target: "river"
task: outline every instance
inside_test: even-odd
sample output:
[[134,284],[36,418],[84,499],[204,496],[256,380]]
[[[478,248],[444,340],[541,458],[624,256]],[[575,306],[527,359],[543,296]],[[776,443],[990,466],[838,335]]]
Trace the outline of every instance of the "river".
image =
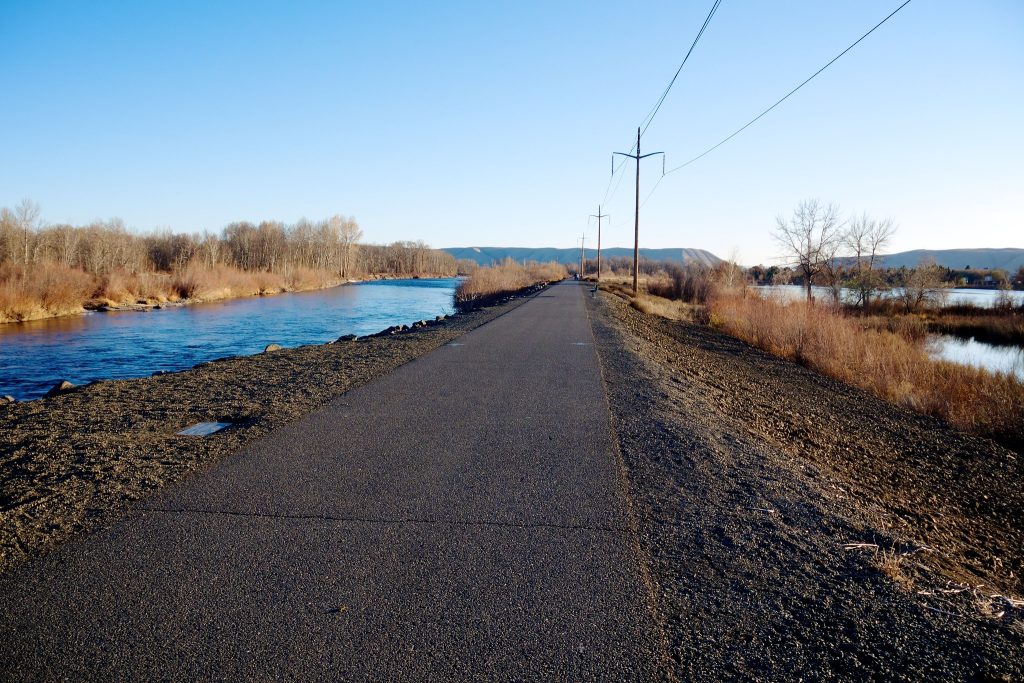
[[62,378],[78,385],[96,380],[142,377],[158,371],[179,371],[218,358],[259,353],[270,342],[286,347],[328,342],[346,334],[367,335],[392,326],[453,313],[453,295],[458,279],[412,279],[367,282],[314,291],[165,308],[146,312],[99,312],[76,316],[0,325],[0,394],[23,400],[38,398]]

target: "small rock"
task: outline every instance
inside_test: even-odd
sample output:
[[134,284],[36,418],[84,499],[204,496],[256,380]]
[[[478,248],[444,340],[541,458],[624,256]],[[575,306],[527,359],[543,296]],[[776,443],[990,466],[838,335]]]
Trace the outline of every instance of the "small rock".
[[447,317],[446,315],[439,315],[435,317],[435,322],[440,322],[444,321]]
[[358,337],[354,334],[347,334],[338,338],[337,341],[340,342],[355,341]]
[[15,398],[9,395],[0,396],[0,405],[12,404],[17,402]]
[[281,350],[283,347],[275,343],[271,343],[266,346],[263,353],[269,353],[275,351]]
[[61,380],[48,391],[45,395],[45,397],[53,397],[73,389],[77,386],[66,380]]

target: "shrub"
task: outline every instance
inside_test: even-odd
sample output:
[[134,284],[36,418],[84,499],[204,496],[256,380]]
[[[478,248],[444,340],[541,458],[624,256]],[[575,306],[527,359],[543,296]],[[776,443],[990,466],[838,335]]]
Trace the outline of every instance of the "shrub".
[[460,283],[455,292],[455,304],[461,309],[471,308],[487,300],[510,294],[539,283],[557,281],[565,278],[567,271],[563,265],[555,263],[540,264],[531,262],[524,265],[507,258],[502,264],[493,266],[477,268],[471,276]]

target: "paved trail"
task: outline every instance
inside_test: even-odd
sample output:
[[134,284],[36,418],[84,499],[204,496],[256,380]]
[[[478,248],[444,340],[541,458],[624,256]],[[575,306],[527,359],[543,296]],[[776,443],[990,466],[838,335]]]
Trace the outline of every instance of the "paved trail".
[[663,676],[660,637],[651,616],[628,518],[600,370],[583,301],[585,287],[568,283],[551,288],[502,317],[360,389],[354,390],[203,474],[153,498],[116,527],[64,546],[48,556],[0,577],[0,678],[23,679],[360,679],[570,679],[647,680]]

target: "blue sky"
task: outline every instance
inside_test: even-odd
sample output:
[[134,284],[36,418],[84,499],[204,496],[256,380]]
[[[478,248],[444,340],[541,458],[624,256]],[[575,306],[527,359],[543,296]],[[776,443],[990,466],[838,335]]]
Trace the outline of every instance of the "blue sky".
[[[586,230],[591,245],[596,231],[586,220],[606,194],[613,151],[629,151],[637,125],[660,97],[712,2],[307,3],[155,2],[0,2],[0,77],[5,103],[0,109],[0,205],[12,206],[26,196],[40,204],[46,221],[79,223],[118,216],[134,229],[217,230],[232,220],[319,218],[338,213],[356,215],[369,242],[420,238],[434,245],[572,246]],[[743,263],[768,262],[777,254],[769,236],[776,216],[808,196],[836,202],[846,210],[893,218],[900,227],[892,249],[1024,246],[1024,3],[1014,0],[967,3],[948,0],[917,0],[778,109],[703,160],[664,178],[641,212],[642,245],[703,247],[724,256],[736,249]],[[665,150],[670,169],[720,140],[792,88],[896,7],[896,0],[763,1],[725,0],[643,140],[644,151]],[[603,239],[607,246],[632,245],[632,166],[603,209],[613,217]],[[641,170],[642,199],[660,178],[661,162],[651,159]]]

